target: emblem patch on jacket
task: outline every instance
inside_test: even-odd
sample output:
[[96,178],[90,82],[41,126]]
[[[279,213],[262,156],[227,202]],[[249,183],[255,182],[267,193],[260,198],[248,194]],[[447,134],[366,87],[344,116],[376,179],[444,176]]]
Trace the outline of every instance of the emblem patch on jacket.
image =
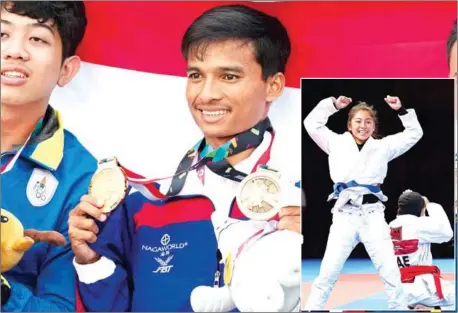
[[27,185],[26,195],[29,201],[32,205],[38,207],[43,206],[49,203],[54,195],[56,190],[59,183],[57,180],[49,171],[37,168],[35,168],[32,173]]

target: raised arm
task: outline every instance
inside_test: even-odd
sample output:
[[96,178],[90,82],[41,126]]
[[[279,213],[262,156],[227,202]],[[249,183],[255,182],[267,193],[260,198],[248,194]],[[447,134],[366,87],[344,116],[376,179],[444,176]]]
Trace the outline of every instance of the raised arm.
[[332,138],[338,136],[338,135],[329,129],[326,125],[329,117],[341,109],[347,106],[352,102],[351,98],[341,96],[337,99],[331,97],[321,100],[318,104],[307,116],[304,121],[304,125],[307,132],[312,139],[325,153],[330,154],[330,145]]
[[448,242],[453,236],[453,231],[449,220],[442,206],[436,203],[431,203],[426,199],[424,200],[427,202],[426,209],[429,216],[423,216],[419,218],[419,224],[417,230],[417,235],[419,239],[425,242],[437,243],[441,243]]
[[414,109],[405,109],[402,105],[400,99],[397,97],[386,96],[385,100],[392,109],[398,112],[398,115],[405,129],[403,131],[396,134],[385,137],[383,140],[387,142],[388,146],[388,156],[390,161],[403,154],[415,145],[423,136],[423,131]]

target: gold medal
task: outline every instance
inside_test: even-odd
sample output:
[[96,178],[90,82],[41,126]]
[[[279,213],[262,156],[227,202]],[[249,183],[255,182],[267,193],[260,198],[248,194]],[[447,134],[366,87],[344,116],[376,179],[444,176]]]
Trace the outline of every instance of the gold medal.
[[108,213],[115,209],[121,202],[125,198],[128,186],[127,178],[123,170],[119,166],[116,158],[111,159],[105,159],[99,162],[99,167],[91,180],[89,188],[89,194],[98,200],[103,202],[102,212]]
[[275,216],[279,211],[281,207],[280,200],[281,190],[281,186],[278,172],[263,168],[259,168],[258,171],[249,175],[240,183],[239,190],[236,200],[240,210],[247,218],[254,220],[268,220]]

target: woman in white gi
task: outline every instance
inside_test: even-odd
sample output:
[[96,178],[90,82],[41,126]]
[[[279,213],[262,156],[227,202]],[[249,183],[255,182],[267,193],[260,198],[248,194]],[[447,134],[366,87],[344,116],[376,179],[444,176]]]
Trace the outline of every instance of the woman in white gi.
[[424,134],[413,109],[406,110],[398,97],[387,96],[384,100],[398,115],[405,129],[402,132],[379,139],[375,139],[377,120],[377,113],[369,104],[361,103],[350,109],[347,126],[348,131],[342,134],[335,133],[325,126],[329,117],[352,102],[351,98],[340,96],[337,100],[333,97],[322,100],[309,114],[303,122],[308,133],[320,148],[329,155],[330,176],[334,183],[334,191],[327,200],[336,199],[332,212],[333,218],[325,253],[321,265],[319,275],[314,281],[304,310],[322,310],[345,262],[356,245],[360,242],[364,244],[366,250],[383,281],[388,298],[388,309],[407,309],[406,299],[401,286],[400,273],[398,268],[390,235],[389,227],[385,220],[384,213],[386,197],[380,189],[387,173],[387,163],[404,153],[417,143]]

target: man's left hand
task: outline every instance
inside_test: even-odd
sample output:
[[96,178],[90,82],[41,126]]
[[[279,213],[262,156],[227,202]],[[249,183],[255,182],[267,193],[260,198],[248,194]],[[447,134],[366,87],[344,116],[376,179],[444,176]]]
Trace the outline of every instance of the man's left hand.
[[294,232],[301,233],[301,213],[300,215],[301,210],[299,206],[288,206],[290,207],[285,207],[281,209],[280,208],[279,216],[279,220],[278,229],[280,230],[287,229]]

